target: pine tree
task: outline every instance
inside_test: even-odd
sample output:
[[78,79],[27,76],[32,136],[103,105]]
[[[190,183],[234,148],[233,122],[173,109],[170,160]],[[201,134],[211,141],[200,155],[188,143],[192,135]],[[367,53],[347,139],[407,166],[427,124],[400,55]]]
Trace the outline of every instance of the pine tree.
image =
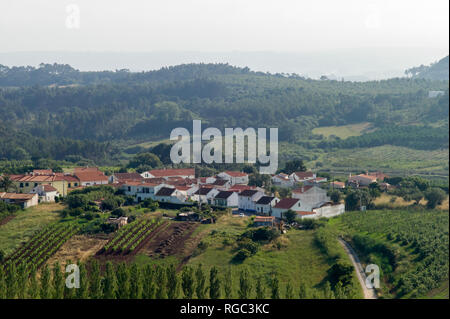
[[17,281],[18,279],[17,286],[18,287],[17,294],[19,299],[25,299],[27,295],[28,271],[27,273],[26,265],[27,264],[23,263],[19,265],[17,274],[18,276]]
[[309,290],[307,286],[304,282],[302,282],[300,283],[299,294],[299,298],[302,299],[309,299],[310,297]]
[[293,287],[292,286],[290,282],[288,282],[286,286],[285,300],[286,299],[293,299],[294,297]]
[[271,283],[270,281],[271,287],[271,298],[274,299],[280,299],[279,282],[278,276],[275,274],[272,278]]
[[183,269],[182,276],[182,287],[184,295],[186,299],[192,299],[194,294],[194,272],[192,267],[188,266]]
[[37,271],[34,265],[30,273],[28,287],[28,297],[31,299],[38,299],[39,297],[39,285],[36,276]]
[[228,269],[225,274],[224,283],[224,292],[225,296],[223,297],[230,299],[233,297],[233,288],[232,290],[233,284],[233,280],[231,268],[228,268]]
[[325,284],[324,289],[324,297],[327,299],[335,299],[335,297],[331,287],[330,282],[327,281]]
[[89,282],[90,294],[90,298],[95,299],[102,299],[101,282],[100,271],[99,264],[97,260],[93,259],[90,265],[90,278]]
[[155,298],[155,294],[154,273],[152,266],[153,265],[146,265],[144,269],[143,290],[143,298],[146,299],[151,299]]
[[117,298],[120,299],[126,299],[130,298],[130,274],[129,269],[126,265],[126,264],[122,262],[118,265],[116,270],[117,278]]
[[256,279],[256,298],[259,299],[264,299],[266,298],[266,294],[265,287],[263,283],[263,278],[260,276],[259,275]]
[[168,299],[174,299],[178,298],[179,294],[179,282],[175,267],[172,263],[166,270],[167,278],[167,291]]
[[56,299],[63,299],[64,295],[64,288],[65,286],[64,277],[61,271],[61,267],[59,263],[60,262],[55,262],[53,266],[53,298]]
[[243,268],[240,273],[239,286],[238,295],[240,299],[248,299],[251,297],[252,287],[251,277],[247,268]]
[[103,283],[103,298],[108,299],[112,299],[116,298],[116,291],[117,287],[116,276],[113,264],[109,261],[106,264],[105,277]]
[[130,298],[133,299],[140,299],[142,296],[142,281],[141,270],[135,262],[131,267],[130,274]]
[[3,267],[0,263],[0,299],[5,299],[6,297],[6,288],[5,272]]
[[209,297],[212,299],[219,299],[220,297],[221,292],[220,285],[221,285],[217,267],[212,267],[210,270],[210,278]]
[[344,299],[346,298],[344,289],[343,285],[341,281],[340,281],[335,285],[334,292],[336,299]]
[[43,269],[41,270],[40,285],[41,286],[40,293],[40,297],[43,299],[50,299],[51,297],[51,284],[50,286],[51,274],[50,269],[48,265],[45,265]]
[[80,262],[78,263],[80,275],[80,288],[77,289],[76,294],[76,298],[79,299],[87,299],[89,295],[89,279],[87,271],[86,266],[84,263]]
[[164,270],[165,269],[158,265],[155,271],[155,277],[156,291],[155,298],[158,299],[167,299],[166,284],[167,286],[166,273]]
[[202,268],[202,266],[203,265],[199,264],[195,273],[196,281],[196,289],[197,298],[200,299],[205,299],[206,295],[206,276]]

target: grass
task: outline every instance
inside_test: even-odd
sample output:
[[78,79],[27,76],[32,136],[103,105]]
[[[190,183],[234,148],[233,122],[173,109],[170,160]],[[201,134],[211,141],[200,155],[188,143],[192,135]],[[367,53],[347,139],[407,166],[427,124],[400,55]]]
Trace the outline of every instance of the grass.
[[[209,228],[209,234],[203,238],[203,242],[207,244],[207,248],[189,261],[188,265],[195,266],[201,264],[207,268],[214,266],[218,267],[220,273],[224,273],[230,268],[233,275],[233,286],[237,292],[239,271],[243,267],[247,267],[255,278],[260,276],[267,284],[275,272],[279,277],[281,295],[284,295],[286,285],[289,281],[297,294],[301,281],[311,287],[320,288],[327,276],[327,270],[331,267],[332,263],[316,244],[314,240],[314,231],[291,230],[277,239],[277,243],[271,243],[261,246],[258,252],[241,263],[237,263],[232,259],[236,252],[234,244],[236,237],[244,232],[247,228],[249,218],[234,217],[227,215],[218,220],[218,222]],[[230,244],[224,244],[228,239]]]
[[5,225],[0,226],[0,249],[7,255],[11,253],[23,243],[27,241],[37,231],[49,224],[58,221],[60,218],[58,213],[63,207],[61,204],[53,203],[41,204],[17,213],[17,216]]
[[353,124],[341,126],[336,126],[318,127],[313,129],[311,133],[318,135],[322,135],[327,138],[332,135],[345,139],[352,136],[359,136],[371,130],[371,124],[367,122],[362,122],[364,123]]

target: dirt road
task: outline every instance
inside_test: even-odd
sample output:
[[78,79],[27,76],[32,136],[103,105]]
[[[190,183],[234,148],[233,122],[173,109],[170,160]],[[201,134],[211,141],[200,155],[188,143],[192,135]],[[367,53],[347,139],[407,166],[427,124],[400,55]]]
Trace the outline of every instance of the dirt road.
[[363,269],[360,261],[358,257],[353,249],[348,243],[343,240],[339,238],[339,241],[344,248],[350,259],[356,271],[358,279],[362,288],[364,296],[364,299],[377,299],[377,296],[375,291],[376,290],[367,288],[365,283],[366,277],[366,275]]

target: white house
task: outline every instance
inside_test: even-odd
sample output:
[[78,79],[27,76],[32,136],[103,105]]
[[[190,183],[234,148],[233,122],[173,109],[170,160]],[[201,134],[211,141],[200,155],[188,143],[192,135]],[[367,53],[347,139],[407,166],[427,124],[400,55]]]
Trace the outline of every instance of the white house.
[[32,189],[30,193],[38,195],[41,202],[55,202],[55,198],[59,196],[59,193],[57,189],[50,185],[43,185],[41,184]]
[[248,174],[242,172],[232,171],[225,171],[217,175],[219,178],[227,180],[231,182],[231,185],[240,184],[248,184]]
[[345,205],[343,204],[334,204],[330,202],[328,202],[318,206],[320,207],[313,208],[313,212],[316,214],[316,218],[326,217],[327,218],[333,217],[341,214],[345,212]]
[[299,188],[292,191],[292,197],[301,200],[302,206],[302,211],[312,211],[313,208],[322,203],[330,201],[330,199],[327,195],[327,191],[317,186],[313,186],[304,186]]
[[78,167],[80,168],[75,168],[74,171],[73,175],[80,181],[80,185],[83,186],[88,186],[108,184],[108,177],[96,167]]
[[348,184],[354,186],[358,187],[361,186],[367,186],[371,184],[372,183],[377,182],[377,177],[373,175],[363,174],[352,176],[351,173],[348,179]]
[[194,194],[193,194],[191,198],[195,201],[202,203],[212,204],[213,202],[214,197],[219,193],[219,190],[215,188],[206,187],[198,189]]
[[125,194],[126,195],[135,197],[135,201],[139,202],[144,200],[148,198],[155,200],[155,195],[158,190],[163,187],[167,187],[170,185],[162,184],[135,182],[131,181],[129,182],[125,182],[121,187]]
[[294,183],[293,179],[290,178],[289,175],[282,173],[280,173],[273,176],[272,177],[272,184],[277,186],[284,187],[293,187]]
[[213,201],[214,205],[218,206],[227,207],[238,207],[238,194],[237,192],[229,191],[219,191],[219,193],[214,197]]
[[109,177],[109,183],[117,183],[121,182],[121,183],[129,181],[141,181],[144,179],[143,178],[139,173],[133,172],[135,173],[114,173],[110,176]]
[[273,206],[275,206],[279,201],[280,200],[276,197],[272,196],[263,196],[255,203],[256,211],[258,214],[267,215],[271,215]]
[[215,179],[215,181],[210,184],[211,186],[220,190],[228,190],[231,186],[232,185],[230,180],[223,179],[217,178],[219,179]]
[[20,206],[25,209],[34,206],[38,205],[38,197],[40,197],[36,194],[32,194],[12,193],[0,192],[0,200],[10,204],[15,204]]
[[314,179],[317,177],[315,173],[308,171],[304,172],[295,172],[290,175],[289,176],[289,177],[293,182],[298,183],[302,183],[308,180]]
[[308,186],[311,185],[316,185],[327,182],[327,178],[323,177],[317,177],[313,179],[309,179],[304,181],[304,185]]
[[183,195],[180,191],[175,188],[167,187],[161,187],[155,194],[154,199],[159,202],[171,203],[180,204],[186,203],[187,197],[188,196]]
[[158,169],[147,171],[142,173],[141,176],[145,178],[165,178],[174,177],[191,178],[195,178],[195,169],[191,168],[183,168],[179,169]]
[[238,206],[240,210],[255,212],[256,212],[256,202],[264,195],[263,191],[247,189],[249,190],[244,190],[239,193],[238,196]]
[[283,214],[289,210],[292,210],[298,212],[302,211],[301,202],[299,199],[293,198],[284,198],[279,201],[276,205],[272,207],[272,216],[274,216],[278,218],[283,218]]

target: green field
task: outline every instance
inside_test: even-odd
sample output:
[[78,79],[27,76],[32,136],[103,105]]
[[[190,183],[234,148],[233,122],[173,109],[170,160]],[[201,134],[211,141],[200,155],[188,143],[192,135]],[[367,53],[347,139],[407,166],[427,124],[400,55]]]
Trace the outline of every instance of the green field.
[[313,129],[311,133],[318,135],[322,135],[327,138],[332,135],[336,136],[342,139],[347,138],[351,136],[359,136],[370,131],[371,129],[371,124],[367,122],[363,122],[365,123],[352,124],[341,126],[334,126],[318,127]]
[[60,219],[59,215],[57,212],[63,208],[63,206],[59,204],[40,204],[40,205],[32,207],[26,210],[18,212],[16,217],[4,225],[0,226],[0,250],[4,252],[6,256],[11,253],[23,243],[30,239],[34,233],[41,229],[45,226]]
[[[277,239],[275,243],[270,243],[261,247],[258,252],[241,263],[235,262],[232,257],[236,254],[235,240],[247,229],[247,218],[225,216],[215,224],[208,228],[208,235],[202,239],[207,248],[189,261],[188,265],[196,266],[200,263],[208,268],[214,266],[218,267],[221,274],[231,269],[234,278],[233,285],[237,290],[238,284],[238,272],[243,267],[247,267],[255,278],[261,276],[267,285],[273,274],[278,274],[282,296],[285,291],[285,287],[288,282],[293,286],[296,295],[301,282],[312,288],[321,289],[326,280],[327,272],[334,263],[316,244],[314,231],[298,230],[291,230]],[[362,296],[358,285],[356,294],[358,298]]]
[[448,298],[449,262],[449,239],[448,235],[449,223],[448,211],[436,211],[420,209],[384,210],[361,212],[349,212],[331,220],[329,224],[341,233],[354,247],[363,263],[367,264],[371,263],[379,266],[382,276],[380,295],[385,298]]

